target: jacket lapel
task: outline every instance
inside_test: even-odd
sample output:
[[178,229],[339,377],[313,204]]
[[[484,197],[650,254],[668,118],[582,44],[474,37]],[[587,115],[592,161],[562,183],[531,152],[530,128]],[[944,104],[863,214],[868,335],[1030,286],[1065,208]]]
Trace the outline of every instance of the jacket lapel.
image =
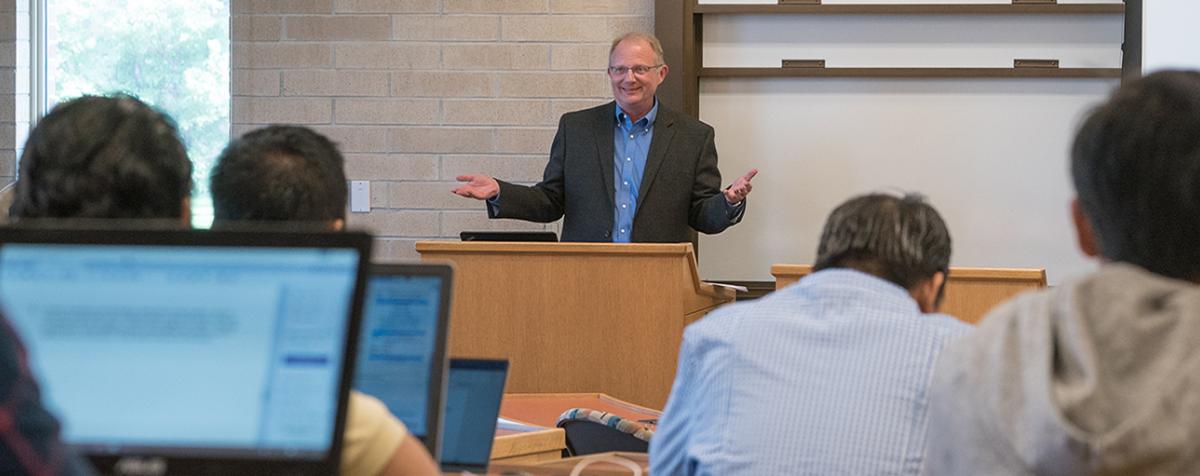
[[666,158],[666,154],[674,134],[673,125],[675,121],[674,113],[668,109],[660,106],[656,120],[642,180],[640,185],[638,194],[637,213],[641,212],[643,203],[658,171]]
[[615,193],[614,186],[614,136],[615,112],[615,102],[610,102],[606,107],[600,108],[601,114],[596,120],[593,126],[597,151],[597,157],[603,183],[611,208],[615,202],[614,197]]

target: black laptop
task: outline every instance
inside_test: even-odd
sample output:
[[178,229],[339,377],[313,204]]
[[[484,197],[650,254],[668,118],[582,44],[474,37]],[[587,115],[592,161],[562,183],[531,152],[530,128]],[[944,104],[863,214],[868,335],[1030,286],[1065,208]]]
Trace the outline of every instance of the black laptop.
[[372,265],[368,280],[354,388],[380,399],[394,415],[403,421],[411,434],[419,438],[433,455],[439,454],[443,396],[446,385],[446,368],[445,349],[451,298],[453,270],[449,264],[398,264],[394,265]]
[[486,472],[491,452],[508,370],[508,360],[467,359],[451,358],[442,436],[441,467],[443,471],[467,471],[481,473]]
[[558,242],[557,236],[554,232],[548,231],[463,231],[459,233],[461,241],[488,241],[511,242]]
[[62,422],[62,439],[90,460],[100,472],[112,474],[247,474],[328,475],[337,472],[371,237],[360,233],[246,233],[191,231],[0,229],[0,302],[28,350],[29,362],[41,386],[43,400]]

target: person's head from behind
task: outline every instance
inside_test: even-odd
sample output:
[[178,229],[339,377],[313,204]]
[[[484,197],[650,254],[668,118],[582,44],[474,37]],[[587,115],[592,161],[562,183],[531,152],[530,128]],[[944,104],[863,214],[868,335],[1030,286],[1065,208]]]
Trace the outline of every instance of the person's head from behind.
[[305,127],[276,125],[252,131],[231,142],[220,155],[211,175],[211,190],[214,207],[214,227],[220,228],[246,224],[306,223],[327,228],[340,229],[344,224],[347,192],[343,158],[336,145],[322,135]]
[[9,217],[18,222],[37,219],[119,219],[142,220],[153,219],[187,223],[189,217],[188,206],[192,185],[192,166],[174,123],[167,115],[130,96],[85,96],[58,104],[31,131],[21,158],[20,171]]
[[1079,130],[1072,151],[1071,169],[1077,194],[1072,209],[1081,249],[1090,256],[1099,256],[1106,260],[1133,264],[1163,276],[1200,282],[1200,73],[1175,71],[1156,73],[1122,86],[1106,102],[1090,113]]
[[934,312],[940,303],[949,266],[952,242],[948,230],[940,214],[919,195],[909,194],[901,197],[885,194],[869,194],[850,199],[833,210],[826,221],[818,248],[814,271],[832,268],[849,268],[877,276],[908,290],[923,312]]

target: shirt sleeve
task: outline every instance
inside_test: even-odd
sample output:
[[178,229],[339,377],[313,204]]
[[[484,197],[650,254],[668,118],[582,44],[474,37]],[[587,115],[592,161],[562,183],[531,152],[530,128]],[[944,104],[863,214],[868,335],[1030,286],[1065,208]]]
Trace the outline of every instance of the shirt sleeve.
[[485,201],[487,205],[489,213],[494,214],[498,214],[499,210],[498,208],[500,204],[500,191],[498,190],[496,195],[490,198]]
[[487,201],[488,218],[507,218],[544,223],[552,222],[562,218],[565,208],[566,187],[565,182],[566,145],[567,139],[567,114],[560,118],[559,125],[551,146],[550,156],[543,173],[542,181],[532,186],[518,185],[497,179],[499,190],[497,196]]
[[690,437],[695,430],[693,426],[697,420],[694,414],[697,410],[696,392],[694,388],[696,364],[695,347],[685,332],[680,354],[676,375],[668,401],[651,440],[649,450],[650,474],[673,475],[689,474],[687,470],[688,450]]
[[341,464],[341,474],[349,476],[376,476],[383,470],[403,442],[408,432],[403,423],[393,416],[383,404],[375,398],[356,391],[351,391],[346,421]]
[[744,199],[736,204],[729,204],[726,200],[726,207],[727,215],[731,224],[735,224],[739,222],[744,214],[746,207],[746,200]]

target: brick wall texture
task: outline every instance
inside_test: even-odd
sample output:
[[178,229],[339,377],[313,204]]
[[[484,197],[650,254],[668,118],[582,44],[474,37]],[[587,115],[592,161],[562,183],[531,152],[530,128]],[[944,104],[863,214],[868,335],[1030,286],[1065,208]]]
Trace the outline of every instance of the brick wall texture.
[[[28,40],[27,25],[19,25],[17,21],[18,0],[0,0],[0,188],[13,182],[16,169],[16,142],[17,116],[28,117],[27,106],[18,110],[18,97],[22,97],[25,102],[19,104],[24,107],[28,101],[28,80],[19,83],[16,69],[18,61],[17,44],[23,39],[27,46]],[[7,216],[6,209],[3,216]],[[0,201],[6,204],[5,199]]]
[[348,179],[371,181],[371,213],[350,213],[349,226],[371,230],[378,236],[376,258],[385,261],[417,258],[413,245],[417,240],[454,238],[462,230],[556,230],[556,226],[505,220],[488,220],[482,203],[450,194],[456,174],[478,172],[525,184],[539,180],[560,114],[609,101],[612,95],[604,71],[610,39],[627,31],[653,32],[653,0],[232,0],[233,134],[237,134],[272,123],[294,123],[312,126],[338,142],[347,159]]

